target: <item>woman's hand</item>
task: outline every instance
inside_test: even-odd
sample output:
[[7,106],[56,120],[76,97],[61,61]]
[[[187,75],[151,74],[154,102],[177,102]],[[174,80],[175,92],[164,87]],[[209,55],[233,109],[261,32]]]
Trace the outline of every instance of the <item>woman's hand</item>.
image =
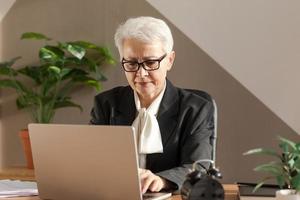
[[148,190],[150,190],[152,192],[159,192],[159,191],[167,186],[167,181],[161,177],[158,176],[154,174],[149,170],[145,169],[139,169],[139,171],[141,182],[141,189],[143,194]]

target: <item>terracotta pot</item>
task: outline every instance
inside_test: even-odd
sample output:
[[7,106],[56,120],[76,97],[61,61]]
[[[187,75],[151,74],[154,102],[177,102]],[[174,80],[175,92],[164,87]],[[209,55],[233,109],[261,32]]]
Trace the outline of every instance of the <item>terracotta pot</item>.
[[24,129],[19,132],[19,135],[21,139],[23,145],[23,149],[25,154],[25,156],[27,163],[27,168],[32,169],[34,169],[33,162],[31,147],[29,135],[28,129]]

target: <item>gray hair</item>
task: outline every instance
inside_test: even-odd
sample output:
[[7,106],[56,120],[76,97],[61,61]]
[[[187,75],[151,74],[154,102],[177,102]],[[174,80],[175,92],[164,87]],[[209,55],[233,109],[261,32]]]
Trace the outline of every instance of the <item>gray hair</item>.
[[165,53],[170,53],[173,48],[173,39],[171,31],[167,24],[163,20],[151,17],[142,16],[142,17],[133,18],[129,18],[125,23],[120,25],[116,31],[114,38],[115,40],[115,44],[119,51],[120,56],[122,59],[122,53],[123,43],[124,39],[130,38],[137,39],[143,42],[147,43],[151,43],[157,40],[161,42]]

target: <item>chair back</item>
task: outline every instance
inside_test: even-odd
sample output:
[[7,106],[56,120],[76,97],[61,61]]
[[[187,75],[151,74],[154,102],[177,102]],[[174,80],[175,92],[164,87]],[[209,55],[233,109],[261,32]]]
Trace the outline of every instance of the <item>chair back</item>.
[[202,97],[203,98],[207,100],[213,104],[214,111],[213,118],[214,129],[211,136],[210,137],[210,143],[212,146],[212,153],[211,158],[214,162],[213,167],[215,166],[216,156],[217,137],[217,106],[215,100],[206,92],[200,90],[192,89],[184,89],[195,94]]

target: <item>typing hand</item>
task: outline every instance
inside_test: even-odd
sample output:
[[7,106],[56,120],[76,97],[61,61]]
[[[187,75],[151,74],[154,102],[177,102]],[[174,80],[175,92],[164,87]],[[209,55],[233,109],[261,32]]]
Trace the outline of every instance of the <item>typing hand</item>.
[[166,187],[166,180],[154,174],[149,170],[145,169],[139,169],[139,171],[141,182],[141,189],[143,194],[148,190],[150,190],[152,192],[158,192],[162,189]]

